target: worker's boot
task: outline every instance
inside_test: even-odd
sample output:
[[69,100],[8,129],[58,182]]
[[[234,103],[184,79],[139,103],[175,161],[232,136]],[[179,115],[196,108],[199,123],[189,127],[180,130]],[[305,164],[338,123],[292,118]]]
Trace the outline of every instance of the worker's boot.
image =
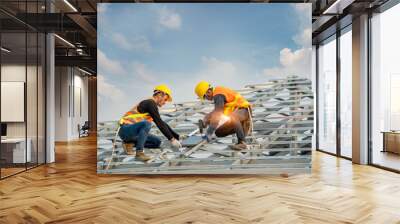
[[134,144],[132,143],[123,143],[122,146],[124,150],[127,155],[135,155],[135,152],[133,150]]
[[247,148],[247,146],[245,142],[242,141],[237,144],[229,146],[232,147],[230,148],[237,151],[246,150]]
[[146,162],[152,158],[146,155],[145,154],[143,151],[137,151],[136,154],[136,159],[140,160],[144,162]]

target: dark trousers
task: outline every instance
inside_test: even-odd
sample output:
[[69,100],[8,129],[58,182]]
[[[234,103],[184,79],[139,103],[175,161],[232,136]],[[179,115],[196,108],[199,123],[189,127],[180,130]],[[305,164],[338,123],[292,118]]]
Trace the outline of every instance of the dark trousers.
[[134,143],[136,146],[136,151],[143,151],[143,147],[150,148],[158,148],[161,144],[161,139],[155,135],[149,134],[151,127],[151,123],[147,121],[143,121],[133,124],[123,125],[121,126],[118,134],[124,143]]
[[216,129],[215,133],[217,137],[223,137],[236,133],[237,138],[239,143],[244,142],[245,142],[245,132],[248,130],[244,130],[243,124],[250,121],[248,109],[243,108],[237,110],[233,112],[229,115],[230,119],[230,120],[225,123],[217,129]]

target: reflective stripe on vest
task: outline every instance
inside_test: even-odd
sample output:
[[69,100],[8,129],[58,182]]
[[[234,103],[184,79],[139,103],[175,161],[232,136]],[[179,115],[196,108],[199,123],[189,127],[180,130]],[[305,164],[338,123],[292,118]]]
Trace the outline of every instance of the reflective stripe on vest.
[[124,116],[119,120],[119,124],[121,125],[128,124],[133,124],[146,120],[150,122],[154,121],[148,113],[140,113],[137,111],[137,107],[136,105],[133,109],[124,114]]
[[240,108],[248,108],[251,106],[249,102],[242,96],[238,93],[228,88],[227,88],[219,86],[215,87],[213,92],[213,96],[220,95],[224,95],[226,99],[226,102],[224,106],[224,114],[227,115]]

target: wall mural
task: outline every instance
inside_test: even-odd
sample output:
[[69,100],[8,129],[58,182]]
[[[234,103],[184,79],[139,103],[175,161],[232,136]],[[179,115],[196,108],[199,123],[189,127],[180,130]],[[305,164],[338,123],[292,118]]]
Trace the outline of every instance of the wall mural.
[[311,172],[311,152],[314,122],[314,97],[311,79],[311,4],[124,4],[100,3],[98,7],[98,154],[97,172],[104,174],[290,174]]

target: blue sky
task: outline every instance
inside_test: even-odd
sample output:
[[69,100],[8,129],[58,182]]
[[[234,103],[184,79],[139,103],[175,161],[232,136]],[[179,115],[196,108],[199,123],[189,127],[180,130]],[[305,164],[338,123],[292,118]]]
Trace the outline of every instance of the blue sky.
[[283,77],[289,75],[309,76],[311,51],[311,11],[310,4],[171,4],[139,4],[103,3],[98,5],[98,79],[99,121],[114,120],[140,100],[151,96],[151,90],[155,85],[164,83],[172,87],[175,102],[196,100],[193,90],[196,83],[201,80],[207,80],[216,85],[222,85],[234,88],[240,88],[247,84],[264,82],[271,78]]

